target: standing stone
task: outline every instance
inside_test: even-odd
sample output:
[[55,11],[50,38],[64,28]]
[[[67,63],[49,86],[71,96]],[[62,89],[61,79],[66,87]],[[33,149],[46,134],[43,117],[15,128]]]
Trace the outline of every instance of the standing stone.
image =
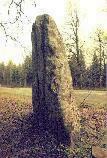
[[79,129],[79,118],[78,109],[75,103],[75,101],[72,86],[72,81],[70,69],[68,64],[63,42],[62,38],[60,34],[54,21],[49,15],[45,14],[37,17],[35,23],[33,24],[32,31],[32,52],[33,74],[32,95],[32,101],[34,113],[35,114],[37,118],[38,126],[43,126],[47,129],[48,129],[55,134],[56,134],[59,140],[62,140],[62,136],[64,140],[68,139],[67,135],[65,131],[68,130],[69,132],[78,131]]

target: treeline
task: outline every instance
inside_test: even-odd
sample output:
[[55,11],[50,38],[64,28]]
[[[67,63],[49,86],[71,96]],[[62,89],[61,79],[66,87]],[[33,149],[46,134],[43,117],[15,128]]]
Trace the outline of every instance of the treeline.
[[[91,65],[87,68],[85,62],[84,56],[82,52],[81,53],[80,51],[78,60],[77,61],[77,56],[75,56],[75,54],[70,57],[69,58],[69,63],[72,76],[73,80],[73,84],[74,88],[80,88],[78,89],[89,88],[102,88],[106,87],[106,66],[105,59],[102,59],[102,63],[100,60],[99,56],[96,55],[96,53],[94,53]],[[5,86],[14,87],[18,86],[21,87],[31,86],[32,84],[32,59],[31,54],[30,56],[26,56],[26,57],[23,64],[17,65],[16,65],[11,61],[10,60],[6,66],[4,63],[0,63],[0,84]]]
[[4,86],[14,87],[18,86],[22,87],[31,86],[32,82],[32,61],[31,54],[30,56],[26,56],[26,57],[23,64],[16,65],[11,61],[10,60],[6,66],[3,62],[1,63],[0,64],[0,84]]
[[81,51],[80,53],[77,61],[77,58],[74,53],[70,59],[69,57],[69,63],[70,67],[73,80],[73,86],[76,88],[82,89],[87,88],[105,88],[106,86],[106,74],[107,64],[105,62],[105,58],[102,58],[102,62],[100,58],[100,57],[95,54],[97,53],[94,53],[92,60],[92,61],[89,67],[86,67],[85,60],[84,61],[84,56]]

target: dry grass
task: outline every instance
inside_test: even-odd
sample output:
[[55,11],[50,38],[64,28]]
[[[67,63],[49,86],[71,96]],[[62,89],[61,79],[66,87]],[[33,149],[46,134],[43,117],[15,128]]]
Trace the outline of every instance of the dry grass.
[[92,107],[99,107],[99,108],[103,107],[107,107],[107,91],[102,91],[88,90],[75,90],[74,93],[75,91],[75,95],[78,105],[80,105],[83,101],[84,103],[85,104],[90,105]]

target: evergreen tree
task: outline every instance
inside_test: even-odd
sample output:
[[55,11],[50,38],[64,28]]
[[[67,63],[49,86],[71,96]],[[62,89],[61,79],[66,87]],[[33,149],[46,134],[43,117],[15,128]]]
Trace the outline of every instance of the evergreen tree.
[[24,86],[28,86],[26,85],[31,86],[32,82],[32,61],[31,54],[30,56],[26,56],[25,60],[24,61],[23,67],[24,75]]
[[94,53],[92,61],[92,65],[90,67],[90,73],[91,77],[90,75],[91,80],[91,84],[90,82],[91,87],[96,88],[100,87],[100,63],[97,55],[95,54],[97,53]]
[[11,72],[11,86],[19,86],[20,84],[20,75],[18,69],[19,68],[15,65],[14,65]]
[[107,85],[106,86],[107,82],[107,75],[106,77],[107,73],[107,64],[105,63],[104,65],[102,77],[102,85],[105,89]]
[[19,75],[20,80],[19,85],[19,86],[23,87],[24,85],[25,77],[24,70],[24,66],[23,65],[25,64],[19,64],[17,67]]
[[12,61],[10,60],[7,65],[6,67],[5,65],[5,78],[4,76],[5,80],[5,84],[8,86],[11,86],[12,84],[12,78],[11,77],[12,73],[12,69],[14,65]]
[[4,62],[0,63],[0,84],[3,85],[4,83],[4,79],[5,67],[4,63],[2,63]]
[[104,83],[103,83],[105,79],[105,61],[106,55],[105,55],[107,50],[106,49],[106,44],[107,46],[106,39],[104,36],[104,31],[100,29],[97,29],[97,31],[95,33],[96,36],[95,37],[96,47],[95,47],[98,57],[99,61],[99,65],[100,69],[99,68],[100,76],[100,83],[99,87],[102,88],[100,87],[104,86]]
[[78,61],[77,58],[76,54],[73,54],[69,61],[69,63],[70,67],[73,80],[73,86],[77,88],[81,88],[85,87],[85,79],[86,67],[84,57],[82,51],[80,51]]

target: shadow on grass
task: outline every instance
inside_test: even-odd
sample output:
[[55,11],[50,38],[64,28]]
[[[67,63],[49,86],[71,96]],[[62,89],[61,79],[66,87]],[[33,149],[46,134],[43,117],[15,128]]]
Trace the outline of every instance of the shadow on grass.
[[[64,145],[62,146],[60,145],[61,137],[58,136],[59,140],[57,138],[57,130],[56,133],[52,133],[52,130],[51,132],[46,130],[43,126],[39,127],[38,126],[37,121],[32,113],[28,116],[26,116],[21,119],[17,117],[14,116],[11,120],[5,121],[2,123],[1,124],[1,157],[4,158],[47,158],[68,158]],[[60,133],[59,133],[60,135],[62,134]]]

